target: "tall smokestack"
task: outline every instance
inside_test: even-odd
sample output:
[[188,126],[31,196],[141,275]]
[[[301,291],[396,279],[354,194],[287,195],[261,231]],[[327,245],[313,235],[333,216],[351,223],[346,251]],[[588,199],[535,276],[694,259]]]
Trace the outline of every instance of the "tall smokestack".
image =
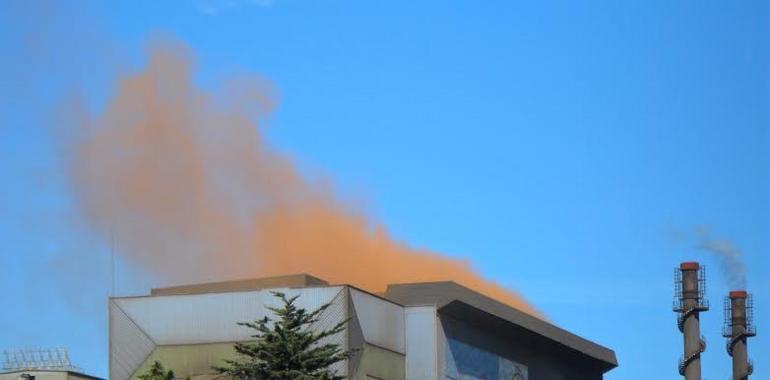
[[706,341],[700,334],[699,313],[709,309],[707,300],[705,298],[705,267],[701,267],[697,262],[685,262],[680,264],[679,269],[675,271],[675,296],[673,310],[678,313],[677,323],[679,330],[684,334],[684,354],[679,363],[679,373],[687,380],[701,380],[701,371],[700,354],[706,350]]
[[727,352],[732,358],[733,380],[746,380],[753,371],[753,364],[748,360],[747,345],[747,338],[752,337],[756,335],[755,328],[753,325],[753,298],[744,290],[735,290],[729,292],[729,296],[725,298],[725,316],[723,334],[724,337],[728,338],[727,345]]

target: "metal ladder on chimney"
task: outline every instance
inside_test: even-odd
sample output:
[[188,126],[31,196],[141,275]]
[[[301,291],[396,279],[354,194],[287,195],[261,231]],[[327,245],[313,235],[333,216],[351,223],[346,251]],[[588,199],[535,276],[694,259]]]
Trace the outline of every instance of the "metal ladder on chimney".
[[680,359],[678,368],[680,375],[685,376],[685,371],[688,365],[693,361],[700,358],[700,356],[706,349],[706,342],[705,337],[701,336],[700,339],[700,343],[699,348],[695,351],[690,353],[684,358]]

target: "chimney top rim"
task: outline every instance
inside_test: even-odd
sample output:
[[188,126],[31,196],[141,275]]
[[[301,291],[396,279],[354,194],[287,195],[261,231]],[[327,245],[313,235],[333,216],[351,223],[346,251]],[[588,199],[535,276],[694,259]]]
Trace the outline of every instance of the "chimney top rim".
[[698,262],[682,262],[680,265],[680,269],[683,270],[697,270],[701,267],[700,266]]
[[747,298],[748,293],[744,290],[734,290],[729,292],[729,297],[732,298]]

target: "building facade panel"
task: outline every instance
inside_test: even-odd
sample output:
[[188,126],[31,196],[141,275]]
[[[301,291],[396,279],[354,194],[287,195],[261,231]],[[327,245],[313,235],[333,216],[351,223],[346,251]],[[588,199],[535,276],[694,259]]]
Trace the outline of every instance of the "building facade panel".
[[383,348],[403,354],[405,353],[404,310],[402,306],[361,291],[351,288],[350,290],[352,302],[359,320],[365,341]]
[[[251,331],[236,324],[240,322],[251,321],[265,317],[269,312],[266,307],[279,307],[281,302],[268,290],[245,292],[126,298],[116,300],[121,308],[157,345],[190,344],[250,340]],[[272,290],[284,292],[288,296],[301,295],[297,301],[298,306],[311,310],[331,301],[341,291],[342,287],[320,287],[316,288],[290,289],[282,288]]]
[[71,378],[67,372],[49,371],[17,371],[19,372],[5,373],[0,373],[0,380],[17,380],[24,379],[20,376],[23,374],[34,376],[36,380],[67,380]]
[[376,379],[385,380],[405,380],[405,357],[404,355],[369,344],[365,344],[362,348],[362,359],[353,379],[356,380]]
[[[333,365],[338,374],[354,379],[399,380],[494,380],[563,379],[599,380],[604,372],[616,365],[613,352],[541,321],[534,329],[532,319],[504,305],[499,305],[470,290],[450,283],[410,284],[389,287],[387,300],[350,286],[314,286],[302,288],[281,288],[213,293],[189,294],[200,287],[185,287],[178,289],[159,291],[154,296],[113,299],[110,305],[110,379],[125,380],[144,372],[155,359],[161,361],[182,378],[209,380],[214,374],[212,366],[222,364],[222,360],[235,357],[233,346],[236,341],[250,341],[255,331],[236,324],[273,315],[266,307],[278,307],[282,304],[270,291],[282,291],[289,297],[299,296],[295,304],[310,311],[329,303],[311,329],[326,330],[349,319],[344,332],[327,338],[322,343],[336,343],[343,349],[358,349],[352,359]],[[229,284],[223,282],[216,291],[225,290]],[[581,344],[568,345],[570,340]]]
[[155,344],[147,334],[138,326],[134,322],[118,305],[115,300],[111,300],[109,308],[109,326],[110,336],[109,340],[110,350],[110,361],[109,365],[110,379],[121,380],[128,379],[132,374],[145,360],[155,348]]
[[[330,306],[319,315],[319,320],[310,327],[315,331],[325,331],[330,329],[347,319],[349,315],[347,297],[347,291],[342,288],[330,302]],[[348,329],[338,334],[330,336],[320,341],[319,344],[337,344],[343,350],[347,350],[348,346]],[[348,372],[348,365],[347,360],[332,364],[331,369],[341,376],[347,376]],[[308,311],[314,310],[314,307],[308,307]]]
[[56,370],[47,370],[34,369],[30,370],[23,370],[7,372],[0,372],[0,380],[18,380],[23,379],[23,375],[33,376],[35,380],[105,380],[100,378],[72,371]]
[[437,323],[436,310],[435,306],[416,306],[414,307],[405,307],[406,349],[406,380],[437,380],[438,376],[437,369],[438,357],[437,346]]
[[155,361],[159,361],[167,368],[173,369],[176,377],[180,379],[185,379],[199,376],[216,374],[212,367],[224,365],[224,359],[234,359],[236,356],[232,341],[226,343],[198,344],[186,345],[158,346],[134,372],[130,379],[135,380],[141,375],[147,372]]

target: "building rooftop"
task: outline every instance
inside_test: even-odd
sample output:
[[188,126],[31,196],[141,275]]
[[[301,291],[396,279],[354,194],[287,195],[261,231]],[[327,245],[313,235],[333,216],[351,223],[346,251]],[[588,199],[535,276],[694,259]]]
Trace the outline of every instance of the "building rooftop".
[[[552,343],[575,353],[578,357],[587,358],[606,371],[618,366],[615,351],[590,341],[552,324],[451,281],[438,282],[395,284],[389,285],[385,293],[376,295],[403,306],[435,305],[440,312],[457,318],[475,321],[483,321],[484,326],[493,326],[501,331],[518,336],[524,336],[533,333]],[[282,287],[297,288],[330,286],[328,282],[308,274],[293,274],[282,276],[177,286],[151,289],[151,296],[183,295],[250,291]]]
[[614,352],[610,349],[590,341],[541,319],[495,300],[454,282],[435,282],[400,284],[393,284],[388,286],[385,297],[404,306],[417,305],[435,305],[442,312],[463,319],[486,322],[482,325],[499,327],[499,331],[527,330],[589,358],[595,359],[605,372],[617,366],[617,360]]
[[151,289],[151,296],[176,295],[200,294],[207,293],[219,293],[241,291],[249,291],[282,287],[302,287],[325,286],[330,284],[323,280],[308,274],[293,274],[280,276],[250,279],[184,285]]

